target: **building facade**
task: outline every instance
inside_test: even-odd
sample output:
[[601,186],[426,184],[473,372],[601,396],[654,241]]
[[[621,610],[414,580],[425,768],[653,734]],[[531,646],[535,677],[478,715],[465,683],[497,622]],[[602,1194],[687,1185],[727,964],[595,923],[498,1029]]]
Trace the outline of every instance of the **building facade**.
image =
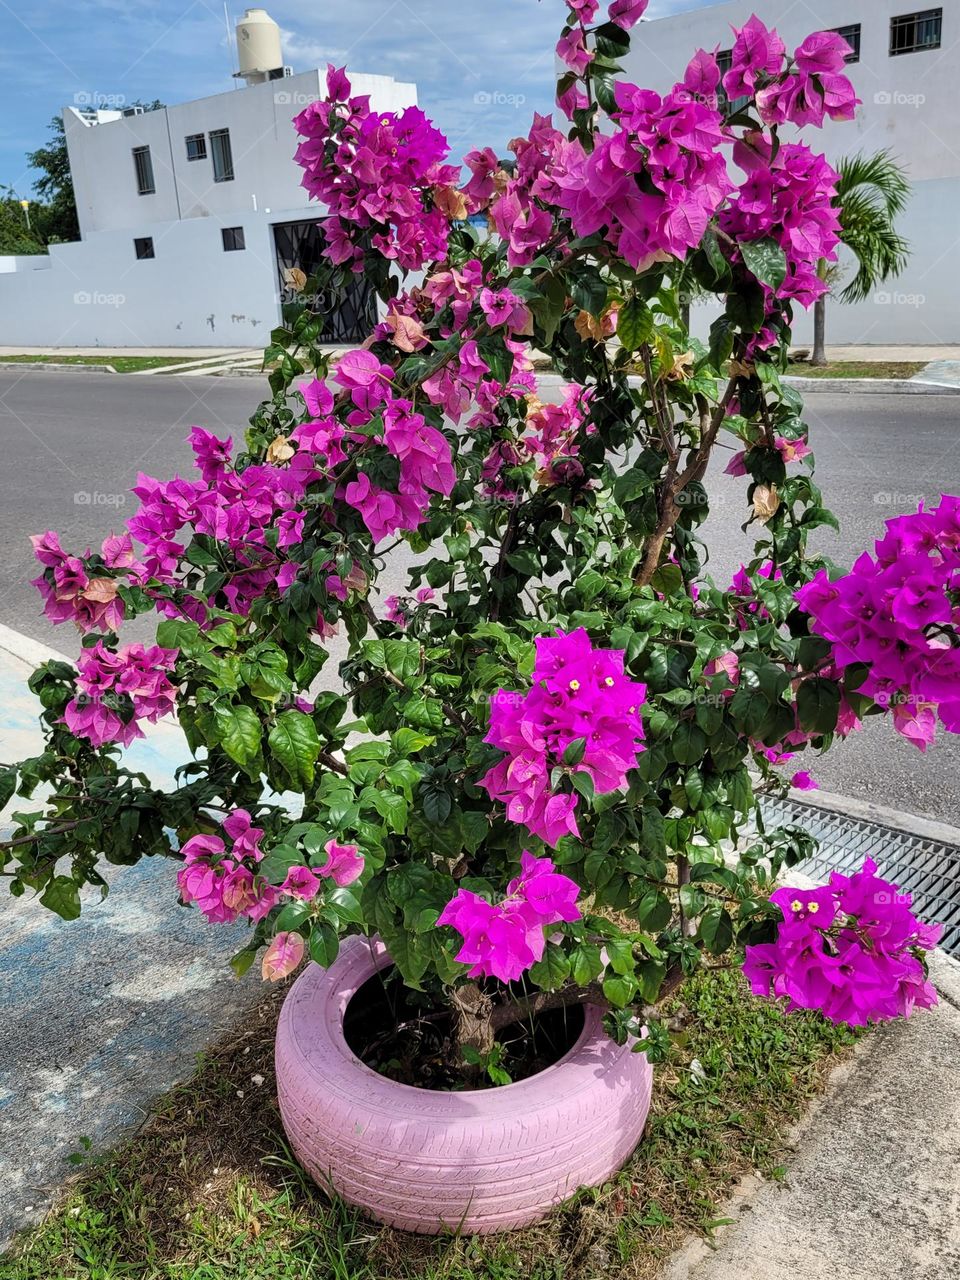
[[[290,296],[287,273],[295,266],[310,274],[320,252],[319,207],[307,200],[293,156],[297,142],[291,119],[325,92],[325,74],[317,70],[291,75],[259,80],[225,93],[152,111],[122,112],[65,108],[63,118],[81,230],[79,242],[51,246],[47,256],[0,258],[0,345],[75,346],[263,346]],[[383,75],[350,75],[356,94],[369,94],[374,108],[391,112],[417,103],[416,86]],[[359,288],[321,308],[329,314],[328,341],[351,341],[373,303]]]
[[[854,122],[827,122],[823,130],[805,129],[802,136],[808,146],[835,162],[842,157],[888,149],[905,169],[913,188],[911,201],[899,225],[912,250],[906,273],[880,287],[871,299],[856,305],[827,304],[827,337],[833,343],[940,345],[960,341],[960,129],[960,0],[946,0],[939,6],[911,8],[910,0],[782,0],[735,0],[639,24],[623,66],[627,79],[663,93],[672,86],[697,48],[718,52],[721,67],[733,44],[733,34],[754,12],[781,34],[789,52],[814,30],[840,30],[855,49],[846,70],[862,102]],[[812,339],[812,316],[798,308],[794,335],[801,344]],[[711,309],[704,306],[695,328],[706,330]]]

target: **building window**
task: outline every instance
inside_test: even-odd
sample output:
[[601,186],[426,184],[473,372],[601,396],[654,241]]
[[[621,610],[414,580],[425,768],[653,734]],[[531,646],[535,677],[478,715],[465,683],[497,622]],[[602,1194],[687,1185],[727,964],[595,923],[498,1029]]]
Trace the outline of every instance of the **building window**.
[[861,36],[861,23],[855,23],[833,29],[834,33],[842,37],[851,47],[851,51],[846,57],[846,63],[852,63],[859,62],[860,58]]
[[717,89],[718,109],[725,114],[734,115],[744,108],[751,100],[749,96],[743,96],[730,100],[723,86],[722,80],[726,73],[732,69],[733,49],[725,49],[717,52],[716,59],[721,75],[721,82]]
[[222,227],[223,251],[236,251],[245,249],[245,240],[243,227]]
[[228,128],[210,131],[209,135],[213,164],[214,182],[220,182],[230,181],[234,179],[234,173],[232,153]]
[[941,45],[942,23],[942,8],[935,8],[891,18],[890,55],[895,56],[930,49],[938,49]]
[[155,259],[154,245],[152,237],[134,238],[134,246],[137,260]]
[[133,148],[132,152],[135,168],[138,193],[142,195],[155,193],[155,181],[149,145]]
[[207,152],[205,135],[201,133],[192,135],[186,136],[185,140],[187,161],[193,161],[202,160],[206,158]]

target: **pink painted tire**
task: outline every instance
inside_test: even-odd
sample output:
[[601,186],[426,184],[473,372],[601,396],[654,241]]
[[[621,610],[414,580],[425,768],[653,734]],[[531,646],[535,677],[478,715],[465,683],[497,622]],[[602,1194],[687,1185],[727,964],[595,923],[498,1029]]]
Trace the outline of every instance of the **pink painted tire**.
[[284,1003],[275,1042],[279,1102],[284,1127],[297,1158],[317,1182],[386,1224],[408,1231],[435,1234],[447,1229],[482,1234],[529,1225],[581,1187],[601,1184],[620,1168],[640,1141],[649,1107],[653,1071],[644,1055],[616,1045],[602,1030],[600,1009],[587,1006],[583,1031],[572,1049],[554,1065],[527,1080],[493,1089],[449,1093],[419,1089],[384,1078],[362,1063],[349,1048],[341,1032],[345,1010],[358,989],[391,959],[382,943],[351,936],[328,971],[312,963],[295,982]]

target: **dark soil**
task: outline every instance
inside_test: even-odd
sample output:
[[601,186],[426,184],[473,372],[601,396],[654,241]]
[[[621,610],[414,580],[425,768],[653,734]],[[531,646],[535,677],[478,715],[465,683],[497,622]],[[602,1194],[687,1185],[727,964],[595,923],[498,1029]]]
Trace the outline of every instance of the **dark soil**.
[[584,1027],[584,1013],[579,1006],[549,1011],[528,1021],[503,1028],[498,1045],[490,1059],[491,1073],[484,1062],[465,1075],[453,1036],[453,1020],[450,1010],[436,1007],[428,995],[405,988],[392,969],[371,977],[350,1001],[344,1020],[344,1036],[350,1048],[366,1065],[392,1080],[425,1089],[444,1091],[493,1087],[526,1079],[554,1064],[574,1046]]

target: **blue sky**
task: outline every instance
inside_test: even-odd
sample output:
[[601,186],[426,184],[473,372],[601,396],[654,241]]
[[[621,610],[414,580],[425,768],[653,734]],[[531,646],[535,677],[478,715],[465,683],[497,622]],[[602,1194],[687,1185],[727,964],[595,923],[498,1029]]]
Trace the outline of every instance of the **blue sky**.
[[[477,143],[501,149],[509,138],[525,131],[533,110],[550,111],[553,88],[553,46],[567,8],[560,0],[310,0],[264,0],[284,34],[286,61],[299,71],[334,60],[358,71],[379,72],[418,82],[421,104],[447,135],[456,158]],[[173,103],[232,89],[235,51],[226,39],[223,0],[33,0],[28,4],[0,0],[0,110],[6,126],[0,141],[0,184],[27,196],[34,176],[25,163],[25,153],[47,142],[47,121],[65,105],[96,100],[106,105],[138,98]],[[652,0],[650,17],[702,7],[709,0]],[[242,4],[229,5],[231,25],[242,12]]]

